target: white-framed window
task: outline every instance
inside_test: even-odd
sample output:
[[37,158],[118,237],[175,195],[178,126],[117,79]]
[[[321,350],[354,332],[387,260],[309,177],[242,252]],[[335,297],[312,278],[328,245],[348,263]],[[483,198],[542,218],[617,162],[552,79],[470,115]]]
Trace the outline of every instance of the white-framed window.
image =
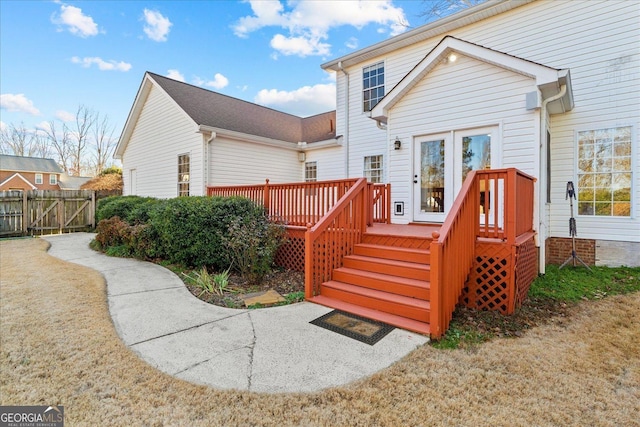
[[178,196],[189,196],[190,184],[190,154],[183,154],[178,156]]
[[305,165],[305,182],[316,182],[317,180],[317,163],[318,162],[315,161],[311,162],[306,162]]
[[49,184],[52,185],[56,185],[57,183],[57,175],[53,174],[50,174],[49,177]]
[[36,173],[35,176],[35,184],[43,184],[43,174],[41,173]]
[[380,62],[363,68],[363,112],[371,111],[376,104],[385,96],[384,75],[384,62]]
[[375,155],[373,156],[364,156],[364,164],[363,173],[369,182],[374,183],[381,183],[383,180],[383,155]]
[[632,171],[632,126],[626,126],[615,127],[581,131],[577,132],[577,172],[578,214],[586,216],[631,217]]

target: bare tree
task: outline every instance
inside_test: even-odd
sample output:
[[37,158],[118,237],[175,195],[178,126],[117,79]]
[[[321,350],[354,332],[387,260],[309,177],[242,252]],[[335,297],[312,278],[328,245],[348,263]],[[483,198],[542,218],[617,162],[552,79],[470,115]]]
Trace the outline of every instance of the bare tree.
[[113,135],[115,128],[109,121],[108,116],[104,115],[101,119],[99,113],[96,114],[93,129],[94,157],[94,169],[95,175],[99,175],[107,165],[113,153],[115,146],[115,140],[113,139]]
[[70,174],[71,142],[68,129],[63,122],[61,129],[57,128],[56,121],[51,120],[47,128],[42,130],[45,134],[50,147],[52,147],[56,154],[58,163],[65,173]]
[[52,154],[44,137],[35,130],[27,129],[22,121],[20,124],[16,125],[12,123],[3,128],[0,132],[0,153],[5,154],[10,154],[18,156],[39,157],[48,157]]
[[422,0],[425,7],[424,11],[418,15],[424,17],[426,21],[442,18],[470,7],[475,6],[486,1],[487,0]]
[[72,141],[70,155],[71,166],[69,171],[70,175],[74,175],[79,176],[84,171],[88,169],[88,163],[84,162],[84,158],[86,154],[87,144],[90,137],[91,130],[96,122],[96,113],[92,110],[81,104],[78,108],[73,126],[69,133]]

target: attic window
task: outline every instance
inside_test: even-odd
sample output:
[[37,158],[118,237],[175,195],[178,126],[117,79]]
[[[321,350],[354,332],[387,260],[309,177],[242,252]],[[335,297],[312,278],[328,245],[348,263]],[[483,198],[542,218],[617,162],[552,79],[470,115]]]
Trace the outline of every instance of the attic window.
[[371,111],[376,104],[385,96],[384,81],[384,62],[380,62],[363,68],[363,112]]

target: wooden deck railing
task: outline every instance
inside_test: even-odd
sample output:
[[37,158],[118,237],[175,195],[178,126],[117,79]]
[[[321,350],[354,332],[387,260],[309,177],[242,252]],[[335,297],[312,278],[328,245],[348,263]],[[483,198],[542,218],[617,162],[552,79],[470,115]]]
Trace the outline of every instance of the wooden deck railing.
[[360,242],[367,225],[367,205],[370,200],[366,178],[360,178],[338,202],[314,226],[309,226],[305,234],[305,297],[309,299],[318,294],[322,283],[331,279],[331,275],[333,270],[342,266],[344,256],[351,254],[355,245]]
[[472,171],[467,177],[440,231],[433,233],[433,240],[430,247],[431,255],[431,304],[430,325],[432,338],[438,338],[447,330],[454,308],[457,303],[474,260],[475,252],[475,243],[478,238],[499,239],[514,244],[518,236],[533,231],[533,199],[535,179],[515,169],[505,169]]
[[[292,226],[304,226],[316,224],[344,195],[357,181],[357,179],[338,180],[276,184],[271,184],[268,179],[263,185],[223,186],[207,187],[207,196],[239,196],[248,198],[258,204],[265,206],[271,216],[279,219]],[[367,212],[368,216],[368,224],[375,222],[386,223],[390,222],[390,184],[367,184],[370,208]]]

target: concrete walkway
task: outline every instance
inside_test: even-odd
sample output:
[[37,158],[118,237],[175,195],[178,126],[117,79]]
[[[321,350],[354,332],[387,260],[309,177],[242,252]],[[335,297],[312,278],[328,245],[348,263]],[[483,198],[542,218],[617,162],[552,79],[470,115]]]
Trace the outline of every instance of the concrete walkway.
[[223,308],[206,303],[193,296],[174,273],[158,265],[137,260],[109,257],[91,250],[88,246],[94,235],[88,232],[44,237],[51,243],[50,254],[63,260],[89,267],[100,272],[106,279],[109,310],[116,330],[123,342],[149,364],[175,377],[221,389],[235,389],[269,393],[292,392],[311,392],[330,387],[340,386],[368,376],[392,364],[428,341],[427,337],[397,329],[372,346],[310,324],[308,322],[332,310],[322,306],[306,302],[285,306],[253,310]]

